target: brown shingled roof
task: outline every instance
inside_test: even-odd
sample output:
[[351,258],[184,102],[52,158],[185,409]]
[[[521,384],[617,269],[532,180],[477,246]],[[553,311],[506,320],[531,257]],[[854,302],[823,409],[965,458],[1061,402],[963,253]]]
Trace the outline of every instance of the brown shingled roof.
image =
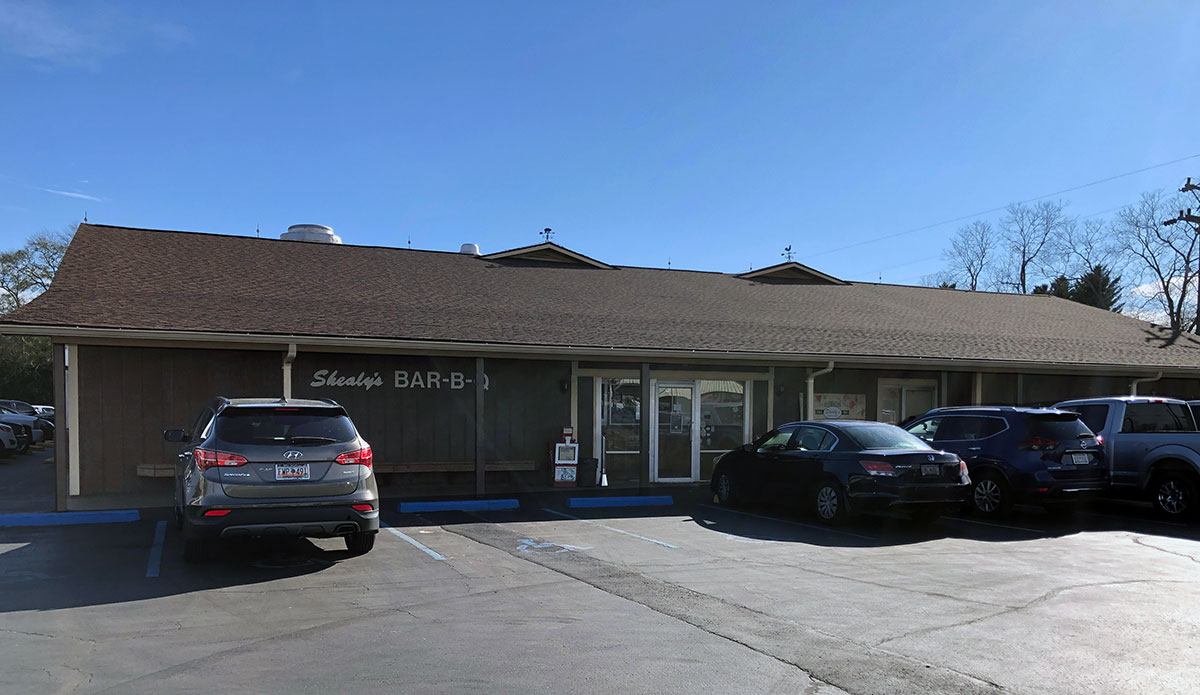
[[447,341],[515,345],[769,353],[787,357],[828,356],[963,360],[1200,369],[1200,341],[1190,335],[1177,336],[1143,321],[1055,298],[864,283],[839,285],[760,282],[730,274],[623,267],[607,269],[404,249],[311,243],[82,224],[78,230],[50,290],[0,321],[0,326],[84,327]]

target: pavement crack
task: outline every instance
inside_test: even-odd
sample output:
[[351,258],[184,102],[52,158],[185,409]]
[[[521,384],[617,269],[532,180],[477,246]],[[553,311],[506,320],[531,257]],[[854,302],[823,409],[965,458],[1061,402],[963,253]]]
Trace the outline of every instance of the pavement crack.
[[1140,536],[1133,536],[1132,539],[1135,544],[1150,549],[1191,560],[1193,562],[1200,564],[1200,559],[1192,555],[1163,548],[1146,542],[1144,538]]
[[1068,591],[1087,588],[1140,584],[1191,584],[1180,580],[1136,579],[1132,580],[1111,581],[1068,585],[1049,590],[1021,605],[1008,607],[1002,610],[949,624],[933,626],[913,630],[873,643],[872,647],[879,648],[886,644],[919,635],[971,625],[1026,610],[1039,604],[1047,602]]

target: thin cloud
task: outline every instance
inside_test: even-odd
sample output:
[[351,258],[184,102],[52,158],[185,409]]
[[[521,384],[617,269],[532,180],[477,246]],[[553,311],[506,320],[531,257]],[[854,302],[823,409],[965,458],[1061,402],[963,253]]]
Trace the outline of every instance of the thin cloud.
[[33,187],[38,190],[57,195],[73,198],[97,202],[106,202],[106,199],[82,193],[69,191],[65,191],[54,189],[39,187]]
[[0,0],[0,52],[30,59],[38,69],[52,69],[57,67],[98,69],[104,59],[124,51],[127,46],[143,46],[150,44],[161,50],[173,50],[194,45],[197,41],[187,27],[171,22],[150,20],[96,5],[80,4],[67,13],[46,3],[23,0]]

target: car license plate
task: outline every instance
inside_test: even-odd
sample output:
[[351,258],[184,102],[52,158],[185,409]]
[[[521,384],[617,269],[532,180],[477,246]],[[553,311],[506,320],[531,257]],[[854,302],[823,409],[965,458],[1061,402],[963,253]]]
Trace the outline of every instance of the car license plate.
[[1071,455],[1071,462],[1077,466],[1083,466],[1091,464],[1091,455],[1083,453],[1075,453]]
[[928,476],[932,475],[935,476],[940,474],[940,466],[935,464],[921,464],[921,471],[923,476]]
[[276,464],[276,480],[310,480],[310,475],[309,464],[302,464],[298,465],[288,464]]

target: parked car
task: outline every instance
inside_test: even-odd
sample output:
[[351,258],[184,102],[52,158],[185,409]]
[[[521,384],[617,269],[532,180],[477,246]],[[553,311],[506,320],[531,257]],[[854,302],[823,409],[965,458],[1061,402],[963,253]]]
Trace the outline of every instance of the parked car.
[[43,405],[34,405],[32,406],[38,417],[50,421],[51,423],[55,422],[55,409],[53,406]]
[[43,426],[44,421],[32,416],[22,415],[0,406],[0,423],[6,424],[12,428],[18,443],[15,453],[24,454],[32,444],[40,443],[45,440],[46,433]]
[[185,443],[176,465],[174,508],[176,521],[184,536],[184,559],[195,562],[207,556],[213,539],[277,535],[312,537],[344,537],[347,549],[358,555],[371,551],[379,526],[379,493],[372,465],[373,453],[342,407],[332,400],[232,399],[217,397],[204,407],[190,430],[176,429],[164,431],[166,441]]
[[755,441],[721,455],[715,463],[711,487],[721,505],[732,505],[768,494],[781,493],[811,509],[823,523],[840,523],[852,513],[890,509],[902,510],[919,519],[929,520],[963,504],[971,488],[966,466],[956,454],[938,451],[895,425],[863,421],[791,422],[772,430]]
[[7,399],[0,399],[0,406],[8,409],[19,414],[33,416],[38,416],[38,414],[33,406],[26,402],[17,400]]
[[992,406],[937,407],[907,425],[906,430],[935,447],[958,454],[966,462],[973,485],[968,510],[986,515],[1003,515],[1018,501],[1044,505],[1076,501],[1084,496],[1103,492],[1109,485],[1098,438],[1081,420],[1077,413],[1054,409]]
[[13,420],[28,425],[32,431],[32,443],[40,443],[53,441],[55,436],[55,426],[52,422],[37,416],[32,416],[17,412],[4,406],[0,406],[0,415],[12,416]]
[[0,423],[0,454],[9,455],[16,452],[19,447],[18,441],[16,437],[12,426]]
[[1078,412],[1083,420],[1102,437],[1105,463],[1109,470],[1113,492],[1127,496],[1148,497],[1160,513],[1170,518],[1182,519],[1194,517],[1200,507],[1200,437],[1189,404],[1182,400],[1157,397],[1117,396],[1104,398],[1079,399],[1058,403],[1055,407]]

